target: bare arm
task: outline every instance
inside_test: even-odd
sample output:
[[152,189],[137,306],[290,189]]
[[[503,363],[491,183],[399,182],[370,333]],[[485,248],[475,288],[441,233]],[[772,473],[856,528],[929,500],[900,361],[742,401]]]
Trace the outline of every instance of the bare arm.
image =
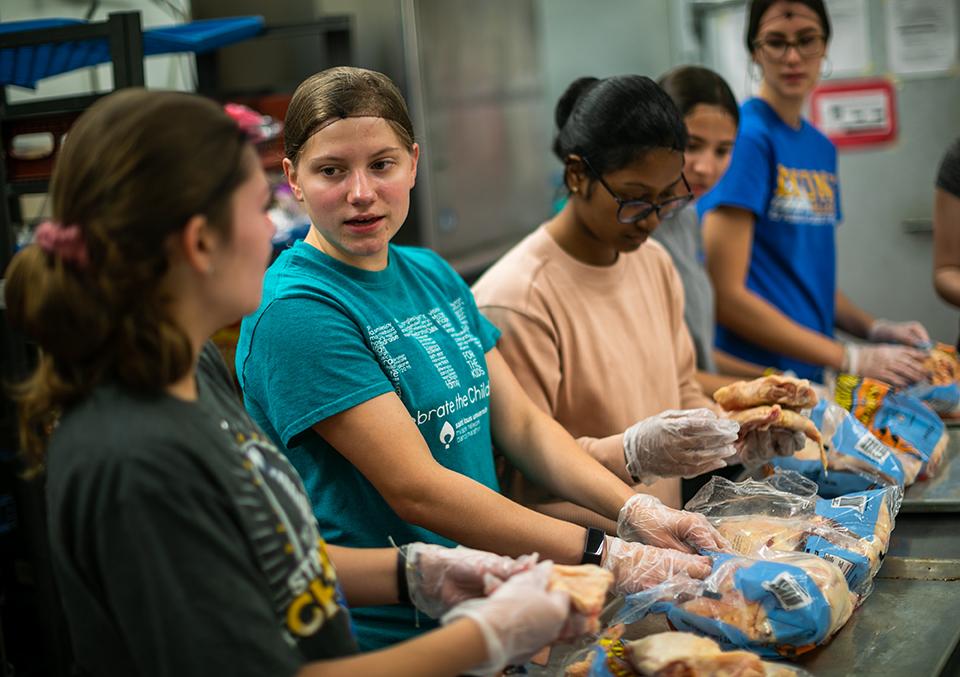
[[860,338],[866,338],[869,330],[874,321],[874,317],[854,304],[843,292],[837,289],[835,301],[835,325],[848,333]]
[[697,371],[696,378],[698,383],[706,396],[712,397],[714,392],[720,388],[735,382],[743,380],[741,377],[730,376],[723,374],[717,374],[701,371]]
[[934,238],[934,286],[939,296],[945,301],[956,307],[960,307],[960,198],[938,187],[935,194],[933,218]]
[[[586,531],[582,528],[551,518],[523,507],[468,477],[448,469],[436,462],[415,424],[395,393],[386,393],[315,424],[314,429],[356,467],[375,487],[401,519],[433,531],[466,546],[512,556],[536,552],[559,563],[579,563]],[[497,391],[491,372],[491,392]]]
[[350,657],[310,663],[297,672],[296,677],[354,677],[358,675],[387,674],[398,677],[451,677],[461,674],[471,667],[481,664],[487,657],[486,645],[478,625],[470,619],[462,618],[453,622],[449,625],[422,636],[385,649]]
[[349,605],[354,607],[397,604],[398,600],[396,571],[397,561],[397,551],[392,548],[350,548],[326,544],[327,551],[337,570],[337,577]]
[[592,510],[616,522],[621,506],[635,493],[633,489],[585,452],[562,426],[536,407],[523,389],[496,348],[486,354],[491,383],[491,425],[495,445],[523,474],[557,496]]
[[716,349],[714,351],[714,359],[719,373],[726,376],[735,376],[740,377],[741,381],[743,377],[756,378],[764,376],[766,367],[738,358],[723,351]]
[[708,213],[704,219],[704,241],[709,274],[715,289],[718,321],[733,331],[762,347],[801,360],[838,369],[842,367],[845,352],[841,343],[796,323],[769,303],[749,290],[746,286],[755,219],[749,211],[732,207],[722,207]]

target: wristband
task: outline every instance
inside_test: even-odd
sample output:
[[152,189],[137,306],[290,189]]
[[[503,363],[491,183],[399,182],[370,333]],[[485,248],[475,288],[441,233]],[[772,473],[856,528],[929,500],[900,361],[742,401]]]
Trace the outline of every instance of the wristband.
[[605,532],[601,529],[590,526],[587,531],[581,564],[588,564],[601,565],[603,557],[603,553],[605,541]]
[[401,550],[398,549],[396,571],[397,583],[398,603],[402,605],[412,606],[412,601],[410,596],[406,572],[407,565],[406,558]]

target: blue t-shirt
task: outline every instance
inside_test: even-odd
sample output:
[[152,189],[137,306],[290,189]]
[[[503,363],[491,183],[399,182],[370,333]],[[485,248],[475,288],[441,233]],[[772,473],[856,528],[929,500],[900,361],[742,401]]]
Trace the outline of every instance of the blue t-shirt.
[[[331,544],[355,547],[381,547],[418,541],[453,546],[451,541],[425,529],[403,522],[361,472],[311,428],[314,424],[385,393],[397,392],[438,463],[498,491],[492,451],[489,409],[489,382],[485,354],[494,347],[500,332],[479,313],[469,288],[439,256],[425,249],[390,246],[387,269],[370,272],[343,263],[300,241],[282,254],[266,273],[261,307],[242,322],[236,356],[237,372],[249,414],[288,456],[303,479],[323,536]],[[361,648],[371,650],[401,641],[436,626],[429,618],[421,615],[417,626],[413,607],[387,606],[357,609],[353,615]]]
[[[834,330],[836,277],[835,229],[842,216],[838,183],[836,149],[824,135],[804,120],[798,130],[787,125],[765,101],[755,98],[743,103],[738,134],[728,170],[712,190],[700,199],[697,210],[702,214],[721,205],[748,209],[756,218],[746,287],[798,323],[831,338]],[[760,347],[719,324],[716,336],[717,347],[735,356],[759,364],[796,372],[800,377],[822,380],[821,367],[784,356]]]

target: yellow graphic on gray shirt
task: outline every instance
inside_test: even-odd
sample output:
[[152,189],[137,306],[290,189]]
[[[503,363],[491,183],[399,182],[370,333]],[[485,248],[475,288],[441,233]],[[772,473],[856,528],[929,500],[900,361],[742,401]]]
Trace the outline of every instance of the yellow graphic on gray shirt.
[[288,631],[295,636],[304,637],[312,635],[328,620],[340,610],[337,600],[336,580],[335,571],[328,557],[324,542],[320,540],[311,557],[304,560],[287,581],[294,593],[294,597],[287,609],[286,622]]

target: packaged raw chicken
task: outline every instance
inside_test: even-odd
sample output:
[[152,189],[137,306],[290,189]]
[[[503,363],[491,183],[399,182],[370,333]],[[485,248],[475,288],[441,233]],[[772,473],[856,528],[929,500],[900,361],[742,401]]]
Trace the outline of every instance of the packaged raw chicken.
[[904,469],[894,450],[881,442],[852,414],[835,402],[821,400],[810,413],[810,420],[820,429],[827,458],[826,470],[821,462],[819,445],[810,441],[806,448],[790,457],[776,457],[768,461],[764,471],[771,474],[776,469],[796,471],[816,483],[819,496],[831,498],[853,492],[894,485],[904,486],[905,480]]
[[[703,513],[739,554],[765,559],[771,551],[810,553],[839,566],[859,604],[871,592],[873,579],[880,567],[888,545],[894,517],[899,507],[899,489],[895,487],[871,492],[863,492],[831,501],[817,498],[814,493],[815,485],[795,473],[787,471],[770,478],[774,482],[750,480],[736,484],[721,477],[713,477],[687,505],[685,509]],[[863,507],[863,513],[856,512],[856,507]]]
[[903,391],[907,394],[917,398],[944,418],[955,418],[960,415],[960,363],[956,348],[939,342],[931,350],[925,362],[928,375],[927,379]]
[[666,632],[654,634],[635,641],[625,641],[619,638],[623,626],[617,626],[609,631],[594,645],[567,667],[565,677],[611,677],[630,676],[653,677],[797,677],[809,675],[806,671],[790,666],[762,661],[757,655],[747,651],[724,651],[714,640],[683,632]]
[[872,379],[844,374],[838,377],[835,392],[835,399],[843,408],[849,411],[883,443],[894,451],[903,466],[906,484],[937,475],[948,440],[944,423],[935,412],[918,399],[904,392],[895,392],[888,384]]
[[856,596],[852,594],[842,573],[836,565],[817,556],[804,553],[770,551],[761,559],[732,554],[713,554],[713,572],[703,581],[676,579],[642,592],[627,596],[624,608],[616,615],[615,622],[632,623],[649,613],[664,613],[673,628],[711,637],[726,649],[746,649],[767,657],[788,657],[800,655],[827,641],[849,618],[856,604]]

